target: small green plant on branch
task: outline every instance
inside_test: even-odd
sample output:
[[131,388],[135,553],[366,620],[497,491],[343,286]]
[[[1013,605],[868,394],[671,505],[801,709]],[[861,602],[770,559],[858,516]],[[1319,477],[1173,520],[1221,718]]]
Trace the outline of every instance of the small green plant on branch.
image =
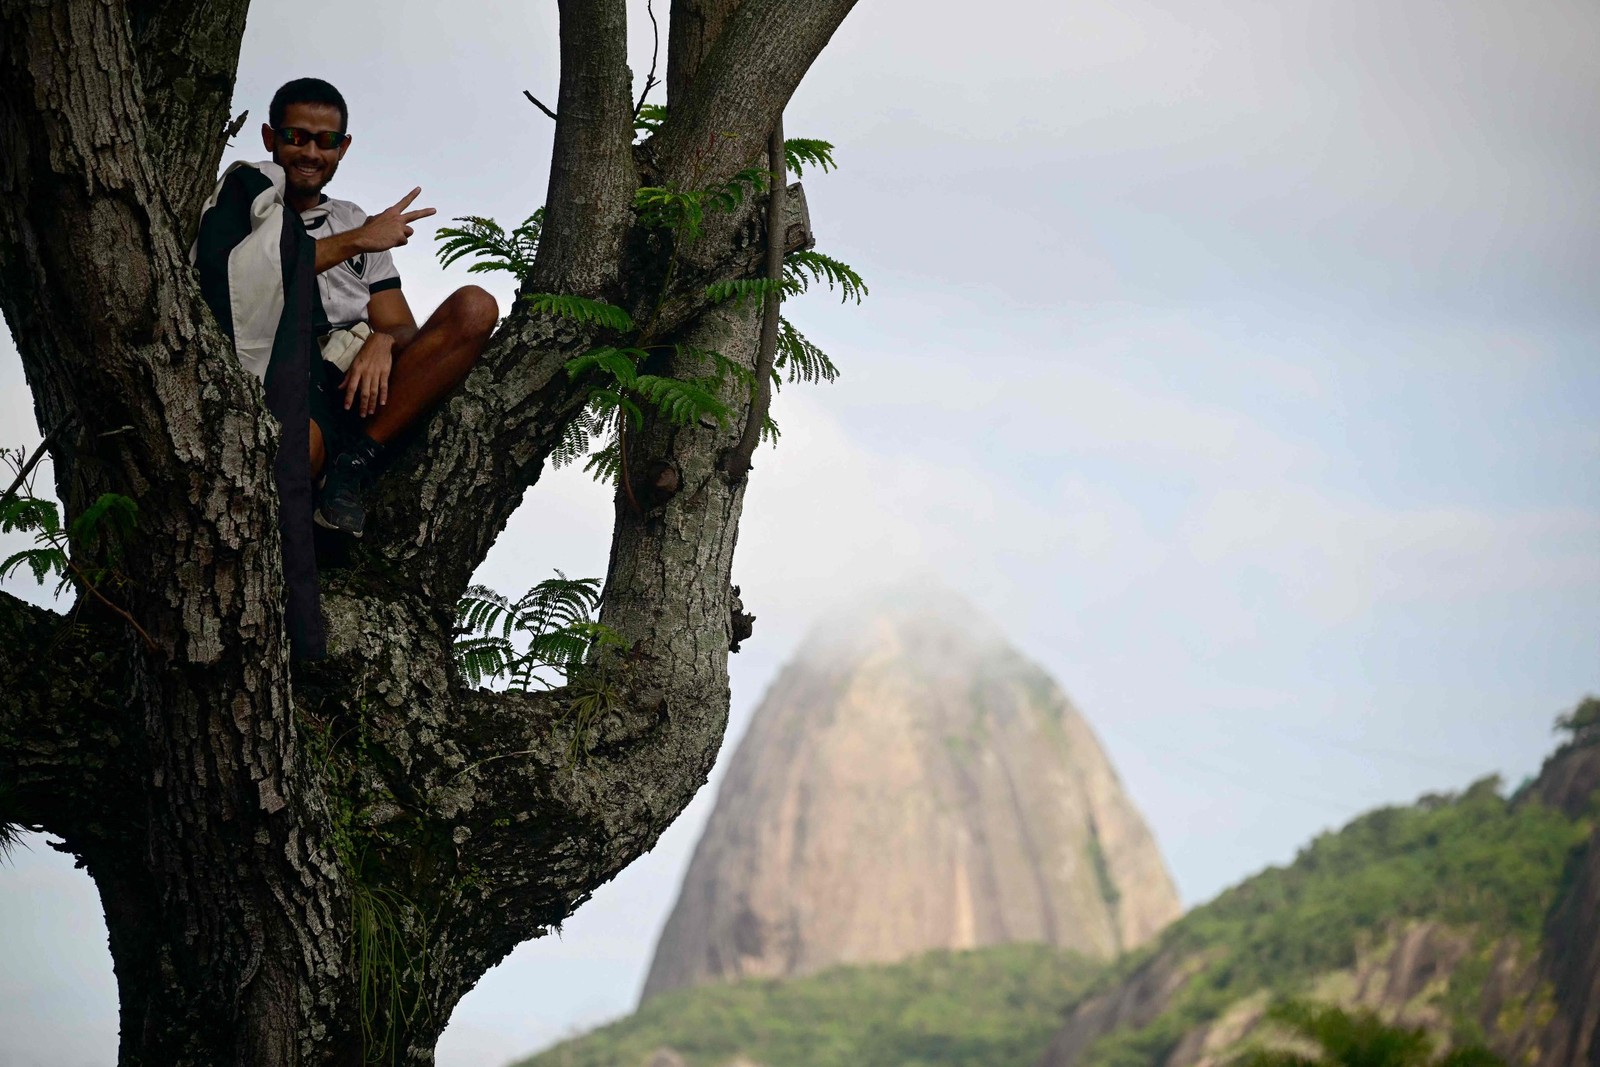
[[593,619],[600,603],[600,579],[591,578],[570,579],[558,570],[555,577],[540,582],[515,601],[483,585],[471,586],[458,604],[455,656],[463,678],[474,687],[492,681],[504,681],[507,688],[522,691],[553,688],[553,675],[564,681],[587,660],[592,651],[627,648],[627,642],[612,629]]
[[462,677],[472,686],[500,680],[511,690],[551,689],[558,681],[566,685],[572,732],[567,745],[567,765],[576,766],[583,758],[593,726],[618,700],[601,652],[626,650],[630,645],[618,632],[594,619],[600,602],[600,580],[592,578],[569,579],[558,570],[555,577],[541,581],[515,602],[486,586],[473,585],[459,603],[455,655]]
[[0,581],[11,577],[25,568],[41,586],[52,577],[57,578],[55,596],[71,585],[88,594],[130,624],[151,650],[157,647],[154,640],[127,611],[107,594],[125,590],[130,581],[119,568],[124,545],[137,526],[138,504],[126,495],[103,493],[69,524],[63,524],[57,504],[34,496],[31,477],[39,454],[29,459],[23,449],[0,448],[0,462],[14,471],[14,481],[0,498],[0,533],[19,532],[33,534],[34,546],[16,551],[0,562]]
[[[626,310],[606,302],[568,294],[532,293],[521,298],[538,314],[609,332],[615,336],[566,363],[568,377],[593,381],[583,411],[568,424],[550,459],[557,468],[583,460],[585,470],[599,480],[619,485],[637,508],[625,460],[627,435],[641,424],[647,408],[677,426],[702,421],[725,425],[735,415],[727,398],[730,391],[747,399],[754,395],[755,380],[750,368],[713,351],[666,342],[654,335],[652,320],[637,324]],[[641,224],[669,233],[673,242],[656,305],[657,311],[674,281],[680,251],[701,236],[707,212],[729,212],[767,189],[771,174],[763,167],[746,167],[725,180],[697,190],[648,185],[636,190],[634,206]],[[798,250],[783,257],[783,280],[739,279],[711,283],[703,293],[709,304],[795,297],[821,285],[858,304],[869,290],[858,272],[841,261],[814,250]],[[524,282],[531,271],[543,217],[543,208],[509,233],[491,219],[469,216],[455,219],[464,225],[440,229],[438,256],[446,266],[470,255],[477,259],[469,271],[505,270]],[[834,362],[785,318],[781,318],[771,378],[775,391],[786,382],[833,382],[840,372]],[[798,175],[808,166],[826,172],[837,167],[831,142],[792,137],[783,141],[787,167]],[[642,103],[635,118],[635,130],[648,137],[666,120],[666,108]],[[775,442],[780,431],[769,415],[763,415],[760,438]],[[670,359],[680,373],[671,377],[650,370]]]
[[531,271],[542,231],[544,212],[542,206],[509,234],[492,219],[475,216],[459,217],[453,220],[464,224],[459,227],[441,227],[434,238],[441,243],[437,253],[442,266],[448,266],[471,254],[478,259],[467,267],[469,273],[508,272],[520,280],[525,279]]

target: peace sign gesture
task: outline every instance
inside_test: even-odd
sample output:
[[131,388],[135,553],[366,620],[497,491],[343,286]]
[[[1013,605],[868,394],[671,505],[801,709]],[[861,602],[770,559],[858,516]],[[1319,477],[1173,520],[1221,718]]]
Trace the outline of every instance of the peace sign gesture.
[[405,245],[413,232],[411,222],[436,214],[435,208],[425,208],[407,211],[408,206],[420,195],[421,188],[417,187],[392,206],[371,217],[359,228],[361,252],[378,252]]

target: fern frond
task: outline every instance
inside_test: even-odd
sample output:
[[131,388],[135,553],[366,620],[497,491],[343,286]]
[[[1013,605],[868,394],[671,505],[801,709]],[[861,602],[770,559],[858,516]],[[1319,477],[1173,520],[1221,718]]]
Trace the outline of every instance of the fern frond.
[[630,316],[621,308],[611,304],[574,295],[536,293],[523,296],[534,312],[555,318],[562,318],[581,323],[592,324],[620,331],[632,330],[634,325]]
[[762,167],[749,167],[739,171],[723,184],[705,191],[704,205],[724,211],[732,211],[742,204],[747,193],[751,195],[764,191],[770,182],[770,172]]
[[620,476],[620,452],[617,439],[613,437],[605,446],[591,454],[584,466],[584,471],[592,476],[596,482],[615,484]]
[[25,566],[33,575],[37,583],[43,585],[46,579],[52,575],[60,576],[64,584],[68,565],[66,556],[58,547],[47,547],[24,549],[14,553],[0,563],[0,579],[6,579]]
[[626,394],[616,389],[601,388],[591,392],[589,399],[590,404],[605,417],[615,420],[626,417],[631,425],[639,425],[643,418],[643,413],[636,403]]
[[636,132],[641,132],[648,136],[654,134],[666,120],[667,114],[667,109],[665,105],[653,104],[643,104],[634,119],[634,127]]
[[785,296],[794,296],[804,291],[804,284],[791,279],[786,271],[784,279],[752,278],[733,279],[712,283],[705,288],[705,296],[710,303],[717,304],[733,300],[736,307],[742,307],[747,300],[763,302],[769,294],[779,293]]
[[764,418],[758,441],[776,446],[781,433],[777,423],[769,414]]
[[645,186],[635,191],[634,205],[642,223],[648,227],[669,229],[690,240],[699,236],[703,224],[704,204],[707,194],[703,191],[686,191],[665,187]]
[[548,687],[549,683],[540,672],[554,670],[564,674],[583,662],[591,648],[626,642],[613,631],[592,619],[601,598],[599,579],[569,579],[558,569],[554,577],[540,582],[515,601],[487,587],[474,584],[458,603],[454,657],[462,677],[473,686],[502,677],[511,688]]
[[10,498],[0,508],[0,532],[22,531],[27,532],[36,531],[47,538],[58,535],[61,531],[59,513],[54,502],[24,495]]
[[837,288],[841,291],[841,303],[852,298],[859,304],[868,291],[866,284],[855,270],[841,261],[813,250],[802,250],[786,254],[783,264],[785,280],[802,292],[806,291],[812,282],[826,282],[830,290]]
[[569,360],[565,365],[570,381],[584,374],[599,371],[606,373],[622,387],[631,387],[636,376],[636,365],[647,356],[643,350],[636,348],[620,348],[609,346],[602,346]]
[[588,454],[591,440],[588,422],[584,417],[585,412],[574,418],[563,428],[562,435],[557,444],[550,454],[550,461],[553,468],[560,469],[567,466]]
[[508,234],[495,220],[476,216],[462,216],[451,220],[464,224],[459,227],[440,227],[434,238],[441,244],[436,253],[442,266],[448,266],[467,256],[476,256],[479,260],[468,267],[469,273],[482,273],[499,270],[513,274],[521,282],[531,273],[542,231],[545,210],[541,207]]
[[74,544],[103,550],[108,560],[113,562],[121,555],[121,546],[137,525],[138,506],[134,500],[121,494],[103,493],[70,524],[69,539]]
[[817,139],[799,138],[787,138],[784,143],[786,161],[788,170],[797,177],[801,175],[806,165],[815,166],[825,173],[832,169],[838,169],[832,153],[835,146],[829,142]]
[[821,381],[832,382],[838,378],[839,370],[826,353],[802,335],[787,318],[780,317],[777,347],[773,365],[775,377],[780,371],[785,373],[789,382],[802,382],[813,383]]
[[502,638],[509,638],[514,622],[514,605],[508,598],[486,586],[476,584],[469,587],[457,604],[457,633],[487,635],[500,625]]
[[639,375],[633,387],[666,418],[676,425],[689,425],[704,417],[714,418],[719,425],[725,425],[731,412],[715,393],[718,382],[715,378],[687,379],[650,375]]

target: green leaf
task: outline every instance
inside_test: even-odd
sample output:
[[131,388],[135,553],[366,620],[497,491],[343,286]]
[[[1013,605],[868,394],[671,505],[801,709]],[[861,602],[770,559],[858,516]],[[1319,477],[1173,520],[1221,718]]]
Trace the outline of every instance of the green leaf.
[[623,387],[631,386],[636,376],[636,364],[646,356],[641,349],[604,346],[587,352],[568,361],[565,365],[570,381],[582,375],[599,371],[607,374]]
[[868,291],[866,284],[856,271],[843,262],[813,250],[802,250],[787,254],[784,258],[784,278],[799,292],[805,292],[812,282],[826,282],[830,290],[837,288],[841,291],[841,303],[852,298],[859,304]]
[[777,348],[773,364],[775,376],[780,371],[786,372],[788,382],[801,381],[811,383],[822,381],[833,382],[840,376],[838,369],[823,351],[807,339],[785,318],[780,317]]
[[43,584],[47,578],[53,574],[64,578],[67,572],[67,557],[60,549],[51,547],[25,549],[14,553],[0,563],[0,579],[6,579],[24,566],[30,570],[38,583]]
[[463,679],[476,686],[487,680],[505,679],[510,687],[522,689],[550,685],[542,671],[555,671],[564,675],[583,663],[592,649],[628,647],[621,635],[591,618],[599,606],[600,584],[598,578],[569,579],[558,570],[555,577],[538,583],[515,602],[486,586],[472,585],[458,604],[454,655]]
[[646,104],[641,107],[634,119],[634,127],[637,132],[642,132],[648,136],[654,134],[666,120],[667,114],[666,105]]
[[818,167],[824,172],[838,168],[832,154],[835,146],[827,141],[804,138],[787,138],[784,143],[787,169],[798,177],[807,165]]
[[30,496],[18,496],[6,501],[0,508],[0,532],[23,531],[36,531],[48,538],[59,534],[61,530],[58,510],[53,502]]
[[436,252],[442,266],[448,266],[467,256],[476,256],[481,260],[468,266],[469,273],[481,273],[499,270],[513,274],[519,281],[526,280],[532,270],[542,229],[545,210],[541,207],[509,234],[493,219],[475,216],[462,216],[451,220],[465,224],[459,227],[440,227],[434,238],[440,245]]
[[623,309],[608,303],[572,295],[537,293],[524,295],[523,299],[537,313],[556,318],[562,318],[585,324],[592,324],[620,331],[632,330],[634,326],[632,319]]
[[667,419],[677,425],[689,425],[704,417],[714,418],[719,425],[725,425],[731,411],[714,392],[719,383],[716,378],[700,379],[686,379],[642,374],[635,382],[635,389]]
[[771,294],[796,295],[803,290],[803,286],[797,288],[786,275],[785,279],[749,278],[720,281],[708,285],[705,290],[706,299],[714,305],[733,300],[735,307],[742,307],[746,301],[762,302]]
[[137,523],[138,507],[136,501],[120,494],[104,493],[71,523],[69,538],[73,544],[102,550],[108,559],[114,561],[119,557],[122,544],[133,531]]

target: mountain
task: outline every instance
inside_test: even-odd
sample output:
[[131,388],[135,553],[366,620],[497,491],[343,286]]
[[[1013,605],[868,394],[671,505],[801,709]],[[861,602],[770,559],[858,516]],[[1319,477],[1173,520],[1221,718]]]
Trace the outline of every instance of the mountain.
[[1307,845],[1290,865],[1264,871],[1173,923],[1149,945],[1107,964],[1038,945],[933,953],[893,966],[838,967],[801,980],[760,980],[671,991],[646,1002],[636,1014],[524,1061],[524,1067],[1154,1067],[1222,1067],[1251,1045],[1277,1040],[1261,1020],[1265,1005],[1282,994],[1378,1009],[1386,1018],[1425,1026],[1447,1042],[1485,1042],[1518,1067],[1600,1067],[1600,702],[1589,701],[1589,734],[1554,753],[1537,779],[1506,798],[1491,778],[1458,793],[1371,812]]
[[807,975],[840,963],[893,962],[927,951],[1034,941],[1104,959],[1144,943],[1180,913],[1179,901],[1156,845],[1086,723],[1051,678],[1021,655],[971,607],[948,595],[903,593],[820,625],[772,684],[733,757],[650,968],[643,996],[711,982]]

